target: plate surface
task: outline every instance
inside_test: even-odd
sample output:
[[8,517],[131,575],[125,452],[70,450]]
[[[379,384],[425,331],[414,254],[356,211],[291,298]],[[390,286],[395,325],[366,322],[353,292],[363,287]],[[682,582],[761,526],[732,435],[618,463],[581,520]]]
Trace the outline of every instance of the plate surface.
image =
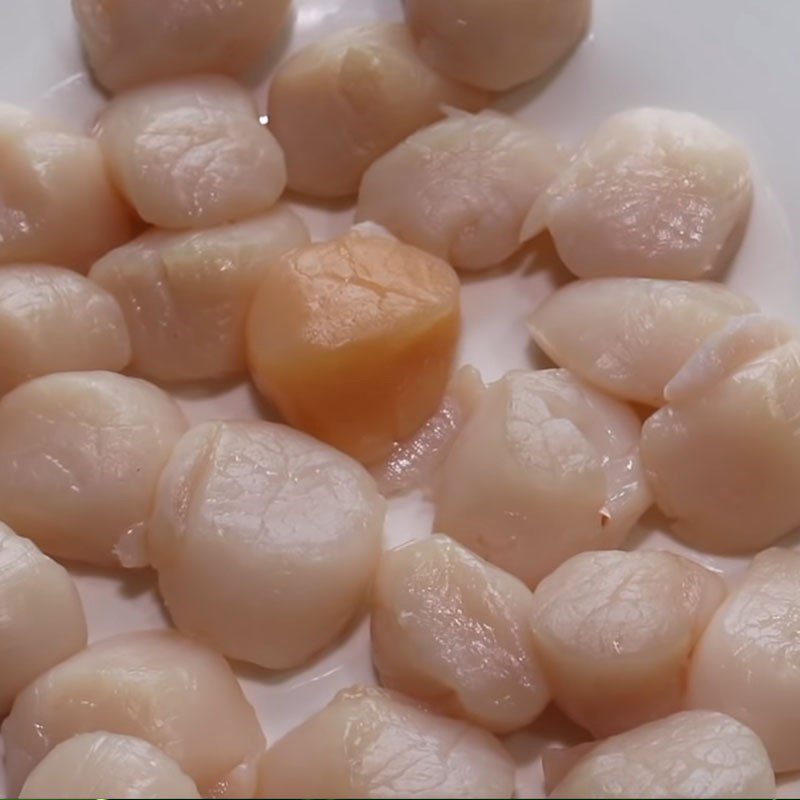
[[[541,127],[569,145],[576,143],[606,115],[635,105],[660,105],[703,113],[747,143],[756,167],[756,195],[752,219],[743,246],[725,281],[733,288],[751,295],[764,310],[800,323],[800,274],[796,226],[800,218],[800,158],[798,148],[800,63],[796,48],[800,4],[794,0],[648,0],[596,0],[591,34],[568,62],[546,80],[505,95],[495,105]],[[78,129],[87,129],[104,102],[85,72],[68,0],[25,0],[0,6],[0,99],[60,117]],[[463,289],[464,332],[459,361],[476,365],[489,381],[511,369],[545,364],[529,345],[524,320],[555,285],[569,278],[551,254],[531,251],[519,257],[517,268],[466,281]],[[303,669],[277,675],[242,665],[235,667],[249,698],[257,710],[269,741],[273,741],[327,703],[338,690],[356,682],[375,682],[370,660],[368,625],[362,618],[340,642]],[[124,631],[168,625],[149,572],[113,574],[76,566],[71,570],[85,605],[91,641]],[[334,30],[382,19],[401,19],[401,0],[295,0],[294,25],[272,63],[290,51]],[[580,733],[551,711],[533,729],[508,737],[507,743],[518,763],[518,797],[543,797],[538,753],[547,743],[579,741]],[[256,418],[258,414],[251,388],[245,383],[218,388],[186,387],[174,391],[193,423],[213,418]],[[391,500],[386,533],[387,547],[428,535],[432,512],[419,493]],[[347,228],[352,218],[352,207],[297,205],[316,238],[325,239]],[[690,552],[665,534],[660,516],[650,512],[631,538],[631,546]],[[707,565],[734,575],[747,560],[693,555]],[[263,111],[269,63],[249,80]],[[798,797],[800,780],[781,778],[778,797]],[[0,796],[6,795],[0,770]]]

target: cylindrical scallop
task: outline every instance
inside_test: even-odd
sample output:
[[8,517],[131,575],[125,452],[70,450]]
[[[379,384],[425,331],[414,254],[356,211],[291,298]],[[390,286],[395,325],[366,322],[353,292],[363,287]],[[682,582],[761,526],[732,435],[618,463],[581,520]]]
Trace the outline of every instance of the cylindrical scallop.
[[148,742],[134,737],[101,732],[76,735],[56,746],[30,773],[19,794],[20,798],[75,798],[86,797],[145,798],[200,798],[196,785],[180,768],[176,762]]
[[373,659],[383,685],[424,701],[443,713],[459,717],[497,733],[507,733],[530,724],[549,702],[550,693],[536,655],[529,620],[533,608],[531,592],[521,581],[480,559],[447,536],[437,535],[403,546],[382,555],[373,591],[371,626]]
[[16,695],[35,678],[48,669],[82,649],[86,645],[87,631],[83,608],[73,581],[65,569],[40,552],[32,542],[18,536],[4,524],[0,524],[0,719],[8,712]]
[[0,352],[0,395],[32,378],[55,372],[89,370],[121,371],[129,362],[131,354],[130,339],[121,310],[113,296],[91,281],[68,269],[43,265],[21,265],[0,268],[0,337],[3,343]]
[[675,279],[714,278],[728,263],[737,250],[749,216],[752,194],[752,182],[748,155],[739,142],[711,122],[695,114],[657,108],[639,108],[613,115],[599,126],[566,169],[536,201],[523,227],[523,238],[529,238],[548,227],[563,263],[578,277],[587,278],[618,276]]
[[382,689],[355,687],[338,693],[329,705],[286,735],[268,750],[260,764],[257,796],[267,798],[297,798],[318,797],[341,798],[510,798],[514,791],[514,764],[502,745],[489,733],[466,723],[435,715],[397,694]]
[[638,454],[640,423],[631,408],[583,383],[565,369],[531,372],[513,371],[489,386],[478,407],[456,438],[444,464],[436,494],[435,530],[444,532],[490,562],[518,577],[532,587],[567,559],[582,551],[618,547],[651,501]]
[[128,90],[113,99],[100,117],[97,133],[115,183],[145,221],[164,228],[203,228],[237,220],[266,210],[278,200],[286,184],[286,168],[282,151],[272,134],[260,123],[254,100],[246,89],[231,79],[215,74],[173,79]]
[[660,280],[641,278],[599,278],[572,282],[558,290],[537,309],[529,324],[534,341],[553,361],[601,389],[620,398],[654,406],[664,405],[664,388],[706,338],[721,329],[735,316],[747,314],[755,310],[753,302],[716,283]]
[[211,72],[238,75],[260,59],[276,40],[284,24],[291,0],[200,0],[196,2],[184,0],[116,0],[109,2],[94,0],[72,0],[72,6],[88,61],[97,80],[108,89],[117,91],[137,84],[194,73]]
[[17,792],[31,772],[57,745],[78,734],[102,731],[140,738],[159,748],[189,776],[203,796],[242,798],[253,797],[257,764],[266,743],[254,710],[247,701],[231,669],[223,657],[200,644],[173,631],[142,631],[120,635],[94,644],[37,678],[19,695],[1,729],[5,746],[6,771],[10,792]]
[[474,270],[495,266],[518,250],[522,224],[532,204],[567,162],[554,142],[528,125],[496,112],[485,111],[475,115],[451,111],[447,119],[417,132],[375,162],[365,173],[361,184],[356,219],[380,224],[404,241],[445,259],[456,268]]
[[402,24],[378,24],[336,32],[298,51],[279,67],[272,81],[268,97],[269,126],[283,148],[286,157],[289,189],[323,198],[356,194],[363,172],[377,158],[398,144],[410,134],[444,116],[443,107],[452,106],[478,111],[487,101],[485,93],[456,83],[439,75],[418,57],[410,34]]
[[289,423],[369,464],[389,455],[394,443],[410,436],[438,410],[447,385],[460,328],[459,281],[453,269],[444,261],[368,228],[358,227],[338,239],[297,249],[270,265],[253,302],[248,321],[247,343],[250,371],[259,390],[273,402]]
[[689,659],[698,638],[726,594],[722,577],[685,558],[665,552],[609,552],[584,552],[568,560],[540,583],[534,594],[530,619],[537,652],[557,704],[569,717],[599,738],[620,732],[679,710],[682,706]]
[[3,187],[0,202],[0,264],[20,262],[45,262],[84,271],[104,253],[128,240],[132,234],[131,214],[112,185],[98,144],[90,138],[65,130],[49,120],[36,117],[31,112],[6,104],[0,104],[0,181]]
[[734,319],[727,327],[710,337],[667,385],[664,395],[669,402],[644,423],[641,448],[642,458],[657,504],[672,523],[673,532],[692,546],[717,552],[740,553],[762,549],[800,525],[800,342],[792,329],[781,322],[757,314]]
[[405,0],[406,19],[417,42],[420,55],[439,72],[470,85],[496,91],[503,91],[539,76],[567,54],[585,34],[589,22],[591,5],[590,0]]
[[159,389],[143,381],[108,372],[57,373],[34,379],[0,398],[0,518],[52,556],[107,566],[119,566],[118,548],[127,549],[132,542],[142,536],[151,507],[157,479],[177,440],[186,430],[185,417],[171,398]]
[[297,666],[330,642],[345,626],[365,600],[380,553],[385,503],[369,474],[357,462],[306,435],[281,425],[265,422],[205,423],[190,430],[177,445],[161,477],[148,534],[148,556],[159,574],[159,587],[177,628],[199,638],[227,656],[275,669]]
[[607,798],[654,799],[685,798],[689,800],[771,798],[775,796],[775,779],[769,759],[762,743],[753,731],[726,715],[707,711],[685,711],[650,723],[597,744],[568,773],[548,797],[553,798]]
[[96,263],[90,272],[90,278],[104,287],[117,299],[125,316],[133,345],[132,369],[143,376],[160,381],[216,379],[238,374],[246,370],[245,345],[245,326],[247,313],[266,267],[287,251],[310,242],[308,231],[300,218],[286,206],[279,204],[264,214],[240,222],[199,231],[181,232],[150,230],[132,242],[113,251]]

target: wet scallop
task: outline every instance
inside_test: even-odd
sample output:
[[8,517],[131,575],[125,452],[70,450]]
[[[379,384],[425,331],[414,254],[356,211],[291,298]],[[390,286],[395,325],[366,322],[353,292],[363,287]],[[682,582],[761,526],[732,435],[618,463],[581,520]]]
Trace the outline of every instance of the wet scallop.
[[371,624],[373,657],[382,685],[426,702],[443,713],[462,718],[497,733],[507,733],[530,724],[548,703],[551,696],[536,654],[529,622],[533,607],[531,592],[521,581],[480,559],[446,536],[438,535],[389,551],[382,556],[373,591]]
[[158,477],[180,435],[186,430],[186,420],[174,401],[160,389],[143,381],[108,372],[66,372],[36,378],[0,398],[0,518],[52,556],[104,566],[119,566],[126,550],[131,549],[143,535]]
[[157,748],[142,739],[103,732],[95,732],[75,736],[56,746],[32,771],[22,788],[19,798],[66,798],[89,797],[140,798],[201,798],[195,785],[174,761]]
[[514,791],[514,764],[502,745],[489,733],[465,723],[432,714],[399,695],[381,689],[356,687],[339,692],[329,705],[286,735],[268,750],[261,762],[257,796],[268,798],[299,798],[321,796],[333,798],[510,798]]
[[567,161],[554,142],[528,125],[491,110],[475,115],[451,110],[447,119],[415,133],[377,161],[366,171],[361,184],[356,219],[381,224],[404,241],[441,257],[458,269],[477,270],[497,265],[517,250],[523,221],[533,203]]
[[364,604],[380,552],[385,503],[368,472],[357,462],[310,437],[281,425],[265,422],[222,422],[197,425],[180,440],[160,479],[148,536],[149,558],[159,575],[159,588],[177,628],[199,638],[227,656],[274,669],[297,666],[330,642]]
[[202,228],[233,221],[265,211],[278,200],[286,184],[286,171],[283,153],[272,134],[260,123],[255,103],[249,92],[236,82],[223,76],[204,75],[169,80],[126,91],[114,98],[101,115],[96,131],[114,181],[145,222],[164,228]]
[[219,379],[245,372],[245,326],[247,313],[265,269],[288,250],[309,243],[309,234],[302,220],[286,206],[279,204],[265,213],[240,222],[197,231],[177,232],[152,229],[128,244],[114,250],[95,264],[90,272],[90,278],[110,292],[119,303],[130,331],[133,348],[131,367],[137,374],[160,381]]
[[484,106],[487,99],[485,93],[459,84],[439,75],[418,57],[412,39],[405,26],[400,24],[376,24],[333,33],[296,52],[278,68],[270,87],[268,100],[269,126],[283,148],[286,157],[289,189],[318,197],[339,197],[356,194],[363,173],[371,163],[415,131],[441,118],[447,105],[474,111]]
[[689,660],[696,642],[726,594],[722,577],[683,557],[664,552],[584,552],[568,560],[540,583],[534,594],[530,618],[538,655],[557,704],[571,719],[600,739],[681,710]]
[[87,633],[83,607],[72,579],[64,568],[40,552],[32,542],[17,535],[7,526],[0,522],[0,666],[0,719],[8,712],[16,695],[38,675],[82,649],[86,645]]
[[18,697],[2,728],[9,791],[16,793],[32,771],[59,744],[78,734],[100,731],[140,738],[159,748],[193,780],[202,796],[245,798],[253,796],[257,763],[266,745],[256,714],[246,699],[230,667],[222,656],[190,639],[171,631],[141,631],[117,636],[96,643],[35,679]]
[[95,77],[107,89],[118,91],[137,84],[199,72],[211,72],[238,75],[262,58],[275,43],[287,19],[290,0],[126,0],[72,0],[72,8],[78,24],[84,49]]
[[580,278],[621,276],[672,279],[698,279],[718,276],[736,252],[749,216],[752,194],[752,182],[748,154],[734,138],[708,120],[692,113],[656,108],[637,108],[611,116],[596,129],[570,164],[535,203],[523,228],[523,238],[532,237],[547,227],[552,235],[558,252],[567,267]]
[[475,412],[457,436],[443,466],[436,495],[434,529],[447,534],[492,563],[523,580],[532,587],[569,557],[583,551],[618,547],[651,501],[638,454],[640,423],[633,411],[626,405],[597,391],[565,370],[545,370],[533,372],[514,371],[489,386]]

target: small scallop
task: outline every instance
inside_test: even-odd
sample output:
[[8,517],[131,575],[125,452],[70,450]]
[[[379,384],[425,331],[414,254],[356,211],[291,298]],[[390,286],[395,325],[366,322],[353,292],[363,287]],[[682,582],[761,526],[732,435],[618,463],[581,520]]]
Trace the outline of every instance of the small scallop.
[[748,155],[739,142],[711,122],[692,113],[656,108],[638,108],[610,116],[591,136],[573,160],[534,205],[523,227],[523,238],[529,238],[548,227],[563,263],[578,277],[587,278],[616,276],[685,279],[711,278],[719,274],[737,250],[749,216],[752,196],[752,181]]
[[73,581],[64,568],[41,553],[33,543],[16,535],[9,527],[0,522],[0,719],[8,712],[16,695],[40,674],[85,647],[88,638],[83,608]]
[[150,230],[132,242],[113,251],[96,263],[90,272],[90,278],[108,290],[120,304],[130,331],[133,347],[132,370],[145,377],[160,381],[220,379],[246,371],[245,346],[245,326],[247,313],[265,269],[289,249],[310,243],[309,234],[302,220],[287,206],[280,204],[263,214],[240,222],[199,231],[177,232]]
[[52,556],[107,566],[120,566],[118,551],[142,536],[160,471],[186,427],[185,418],[173,400],[161,390],[141,380],[107,372],[57,373],[34,379],[0,398],[0,518]]
[[236,82],[223,76],[205,75],[174,79],[129,90],[117,96],[106,108],[99,120],[97,131],[113,179],[144,221],[165,228],[202,228],[233,221],[267,210],[278,200],[286,184],[286,171],[283,153],[272,134],[260,123],[255,103],[249,92]]
[[394,239],[372,226],[358,226],[340,238],[297,249],[269,265],[249,314],[247,338],[249,367],[257,387],[266,398],[274,403],[289,423],[369,464],[389,456],[394,443],[410,437],[439,409],[448,381],[460,329],[460,286],[456,273],[446,262]]
[[297,666],[326,645],[345,627],[365,600],[380,553],[385,504],[368,472],[357,462],[310,437],[281,425],[265,422],[213,422],[196,426],[181,439],[161,476],[148,534],[148,556],[159,574],[159,588],[177,628],[199,638],[227,656],[275,669]]
[[59,744],[78,734],[99,731],[138,737],[161,749],[193,780],[202,796],[241,798],[253,797],[257,765],[266,743],[253,707],[248,703],[228,663],[219,654],[173,631],[141,631],[117,636],[96,643],[37,678],[18,697],[2,728],[9,790],[16,793],[34,768]]
[[267,798],[298,798],[317,797],[340,798],[511,798],[514,791],[514,764],[505,749],[491,734],[462,722],[435,715],[394,693],[382,689],[354,687],[338,693],[329,705],[286,735],[268,750],[260,764],[257,796]]
[[0,103],[0,184],[3,190],[0,199],[0,264],[19,262],[46,262],[83,271],[104,253],[128,240],[132,234],[132,216],[110,181],[100,148],[93,139],[69,131],[46,119],[42,119],[23,109]]
[[406,242],[441,257],[458,269],[477,270],[495,266],[518,250],[522,223],[533,203],[567,161],[555,143],[532,127],[497,112],[487,111],[474,115],[451,110],[447,119],[415,133],[371,165],[361,183],[356,219],[378,223]]
[[557,364],[568,369],[599,388],[623,399],[657,407],[664,404],[664,387],[706,338],[724,327],[733,318],[756,310],[753,302],[716,283],[660,280],[641,278],[599,278],[572,282],[558,290],[537,309],[529,323],[534,342]]
[[674,533],[694,547],[721,553],[749,553],[771,544],[800,525],[800,342],[794,330],[780,321],[757,315],[747,315],[732,320],[727,327],[708,338],[664,389],[668,403],[647,420],[643,428],[641,454],[657,504],[672,523]]
[[105,88],[115,91],[146,82],[200,72],[212,72],[238,75],[259,60],[275,42],[282,30],[291,0],[131,0],[72,0],[72,8],[78,24],[84,49],[95,77]]
[[533,596],[531,623],[537,651],[557,704],[568,716],[598,738],[615,734],[681,709],[688,665],[695,643],[726,594],[722,577],[683,557],[664,552],[583,552],[568,560],[540,583]]
[[382,555],[373,591],[371,626],[373,657],[382,685],[429,703],[443,713],[462,718],[497,733],[507,733],[530,724],[549,702],[550,694],[535,651],[529,620],[533,607],[531,591],[520,581],[479,558],[446,536],[438,535],[405,545]]
[[532,587],[568,558],[582,551],[618,547],[651,501],[638,454],[640,423],[634,412],[626,405],[597,391],[565,370],[545,370],[533,372],[513,371],[489,386],[478,407],[457,436],[443,466],[436,496],[434,529],[446,533],[492,563],[518,577]]
[[744,799],[771,798],[775,796],[775,779],[769,759],[762,743],[753,731],[726,715],[707,711],[684,711],[597,743],[567,774],[548,797],[562,799],[573,798],[688,799]]
[[589,23],[591,0],[405,0],[406,20],[417,42],[419,54],[440,73],[470,85],[496,91],[503,91],[539,76],[573,49],[586,32]]
[[460,85],[439,75],[419,58],[410,35],[403,24],[377,24],[336,32],[298,51],[278,68],[270,87],[268,102],[270,128],[284,149],[288,172],[288,187],[295,191],[321,197],[337,197],[356,194],[362,175],[369,165],[416,130],[442,117],[446,105],[475,111],[484,106],[488,98],[483,92]]
[[200,798],[196,785],[180,768],[176,762],[148,742],[134,737],[100,732],[76,735],[56,746],[31,772],[21,790],[19,798],[75,798],[86,797],[143,798]]

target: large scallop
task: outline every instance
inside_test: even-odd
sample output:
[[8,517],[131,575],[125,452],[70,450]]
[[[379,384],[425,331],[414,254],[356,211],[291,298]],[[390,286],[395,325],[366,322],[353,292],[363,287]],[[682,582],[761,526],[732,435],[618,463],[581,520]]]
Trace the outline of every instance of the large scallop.
[[158,572],[161,594],[178,629],[202,639],[227,656],[275,669],[297,666],[331,641],[352,618],[365,600],[380,552],[385,503],[368,473],[359,463],[306,435],[283,426],[266,422],[205,423],[189,431],[176,447],[162,475],[148,534],[148,549],[151,562]]
[[651,501],[638,454],[640,421],[629,407],[589,386],[564,369],[530,372],[514,371],[489,386],[479,405],[456,438],[444,464],[436,496],[435,529],[449,535],[489,561],[533,586],[568,558],[582,551],[618,547]]
[[283,153],[272,134],[260,123],[254,100],[246,89],[231,79],[215,74],[173,79],[128,90],[114,98],[101,115],[97,130],[99,141],[107,159],[112,179],[145,221],[164,228],[203,228],[237,220],[266,210],[278,200],[286,184],[286,171]]

